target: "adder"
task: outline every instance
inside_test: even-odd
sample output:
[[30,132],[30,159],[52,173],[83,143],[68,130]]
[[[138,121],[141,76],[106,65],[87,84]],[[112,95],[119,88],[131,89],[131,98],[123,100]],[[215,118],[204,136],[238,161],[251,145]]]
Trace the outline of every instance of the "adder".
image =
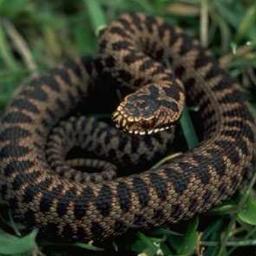
[[[162,18],[148,16],[140,13],[122,15],[114,21],[101,33],[99,41],[99,54],[93,59],[79,58],[33,80],[30,85],[26,86],[13,98],[1,119],[0,134],[0,189],[3,200],[9,203],[15,217],[30,226],[39,228],[42,233],[47,232],[75,240],[86,241],[93,239],[102,240],[122,234],[131,227],[147,228],[175,222],[206,211],[234,194],[244,178],[252,169],[255,140],[255,121],[249,112],[238,85],[220,66],[207,50],[180,29],[167,24]],[[173,137],[174,126],[179,119],[186,101],[199,107],[199,115],[202,126],[202,141],[195,148],[164,164],[134,173],[134,166],[147,162],[166,151]],[[86,101],[95,85],[94,80],[103,75],[112,75],[114,87],[122,92],[123,99],[112,115],[117,127],[97,120],[93,117],[74,117],[69,114],[81,101]],[[68,152],[76,146],[99,157],[66,159]],[[128,175],[123,175],[122,168],[128,169]]]

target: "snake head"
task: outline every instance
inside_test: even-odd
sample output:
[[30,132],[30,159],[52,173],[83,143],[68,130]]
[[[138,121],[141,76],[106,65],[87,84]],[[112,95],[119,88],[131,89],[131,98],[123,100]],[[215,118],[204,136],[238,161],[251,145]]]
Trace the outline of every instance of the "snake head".
[[154,133],[165,130],[170,129],[174,124],[180,116],[181,112],[179,108],[178,103],[172,98],[167,96],[160,90],[159,90],[155,84],[151,84],[125,97],[116,110],[113,114],[113,119],[117,127],[132,134],[137,134],[144,135]]

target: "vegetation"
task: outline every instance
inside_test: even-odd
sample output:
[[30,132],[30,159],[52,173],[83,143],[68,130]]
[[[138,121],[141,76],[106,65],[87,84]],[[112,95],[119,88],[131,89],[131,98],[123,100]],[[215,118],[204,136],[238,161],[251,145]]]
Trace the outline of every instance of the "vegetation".
[[[182,27],[190,34],[200,39],[202,44],[211,48],[224,67],[229,70],[231,75],[239,80],[244,93],[250,102],[251,111],[256,114],[256,25],[256,2],[252,0],[127,0],[27,0],[0,0],[0,110],[4,109],[15,89],[22,81],[47,69],[68,58],[84,54],[93,54],[97,48],[97,34],[100,28],[125,11],[140,11],[164,17],[168,22]],[[196,217],[189,221],[176,225],[154,229],[145,233],[139,232],[130,232],[123,237],[107,244],[81,243],[70,244],[37,239],[37,230],[27,233],[21,225],[13,222],[11,213],[3,203],[0,209],[0,255],[138,255],[142,256],[165,255],[202,255],[211,256],[250,255],[256,250],[256,201],[254,185],[256,178],[256,173],[247,185],[230,200],[210,211],[207,215]],[[183,118],[181,123],[185,137],[189,146],[193,146],[197,142],[187,113]]]

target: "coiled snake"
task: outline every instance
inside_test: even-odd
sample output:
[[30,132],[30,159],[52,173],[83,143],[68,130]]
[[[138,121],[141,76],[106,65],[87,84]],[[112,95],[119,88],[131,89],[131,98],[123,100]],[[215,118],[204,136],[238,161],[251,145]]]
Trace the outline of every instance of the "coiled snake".
[[[239,90],[239,86],[224,71],[205,49],[179,29],[170,26],[161,19],[135,13],[123,15],[107,27],[100,36],[100,55],[94,59],[81,58],[56,69],[49,74],[33,79],[30,85],[23,88],[14,98],[7,108],[1,120],[0,145],[0,186],[2,198],[9,203],[16,217],[32,226],[39,227],[42,232],[49,232],[77,240],[103,239],[124,233],[129,227],[146,227],[157,226],[167,222],[172,223],[205,211],[227,198],[235,192],[251,165],[254,153],[253,147],[255,143],[254,120],[250,114]],[[190,102],[199,106],[203,129],[203,140],[197,147],[166,164],[138,173],[133,173],[134,166],[154,158],[159,153],[163,154],[172,138],[172,132],[162,131],[168,129],[173,130],[174,123],[179,119],[185,100],[185,94]],[[63,120],[80,101],[89,97],[96,77],[110,73],[115,81],[114,86],[121,91],[125,89],[133,93],[126,95],[112,116],[120,130],[92,118],[80,117]],[[67,153],[74,146],[96,153],[101,160],[91,159],[65,159]],[[81,170],[75,170],[74,166],[96,169],[103,169],[101,173],[86,173]],[[129,176],[122,176],[122,165],[132,172]],[[117,170],[109,161],[120,164]],[[149,134],[161,131],[154,136]]]

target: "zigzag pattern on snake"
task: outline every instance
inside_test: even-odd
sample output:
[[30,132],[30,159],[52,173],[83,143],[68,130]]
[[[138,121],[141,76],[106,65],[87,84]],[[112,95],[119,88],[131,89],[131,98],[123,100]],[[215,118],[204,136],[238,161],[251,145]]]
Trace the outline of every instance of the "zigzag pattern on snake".
[[[179,29],[169,25],[161,19],[139,14],[125,14],[105,28],[100,38],[100,55],[94,59],[80,58],[54,70],[50,73],[34,79],[17,94],[7,108],[1,120],[0,135],[0,191],[3,199],[8,202],[16,217],[31,226],[39,228],[41,232],[48,232],[76,240],[87,241],[91,239],[103,239],[121,234],[131,227],[148,227],[157,226],[167,222],[173,223],[205,211],[234,194],[246,173],[250,170],[254,154],[255,136],[255,123],[240,93],[239,86],[218,64],[205,49]],[[165,164],[134,174],[134,166],[163,154],[172,139],[172,132],[162,131],[168,129],[173,130],[173,125],[180,117],[186,96],[187,101],[199,106],[203,129],[202,142],[195,148]],[[112,83],[121,91],[125,88],[133,93],[125,97],[113,115],[113,120],[123,129],[117,129],[93,118],[80,117],[64,120],[75,106],[82,100],[86,100],[94,86],[94,80],[104,73],[111,74],[116,82]],[[101,160],[89,159],[65,159],[68,152],[74,146],[96,153]],[[103,169],[102,173],[77,171],[79,166],[95,169]],[[132,175],[122,176],[122,165],[131,170]],[[148,134],[158,132],[154,136]],[[113,162],[117,168],[107,161]]]

